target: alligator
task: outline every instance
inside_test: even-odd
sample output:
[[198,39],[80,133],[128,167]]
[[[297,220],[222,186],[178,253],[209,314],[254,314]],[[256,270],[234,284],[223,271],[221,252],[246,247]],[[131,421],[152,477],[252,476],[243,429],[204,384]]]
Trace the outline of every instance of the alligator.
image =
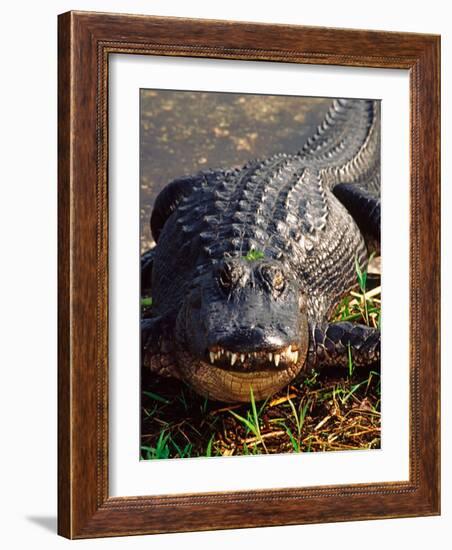
[[328,322],[339,301],[356,285],[356,266],[366,270],[371,251],[378,250],[380,239],[380,106],[379,101],[335,99],[317,130],[295,154],[276,154],[264,160],[252,160],[242,167],[229,170],[208,170],[172,181],[160,193],[155,201],[150,223],[156,246],[141,256],[141,291],[152,292],[152,315],[141,320],[141,355],[142,365],[158,375],[180,378],[204,397],[225,402],[247,402],[252,394],[256,400],[263,399],[302,378],[302,374],[327,365],[347,366],[351,354],[355,366],[373,365],[380,360],[380,333],[378,329],[350,322]]

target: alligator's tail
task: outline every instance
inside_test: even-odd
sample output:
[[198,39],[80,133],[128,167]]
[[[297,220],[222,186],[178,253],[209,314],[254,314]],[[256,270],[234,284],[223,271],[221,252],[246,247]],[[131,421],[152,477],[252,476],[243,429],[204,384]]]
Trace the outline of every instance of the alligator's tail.
[[367,191],[380,193],[380,102],[375,100],[337,99],[333,103],[315,134],[308,139],[300,152],[301,155],[314,161],[321,166],[325,166],[326,176],[331,187],[344,183],[356,183],[366,187]]
[[325,118],[313,136],[307,140],[300,154],[310,162],[314,162],[321,169],[322,179],[349,211],[359,226],[365,238],[369,251],[379,252],[380,234],[380,102],[373,100],[339,99],[334,101]]

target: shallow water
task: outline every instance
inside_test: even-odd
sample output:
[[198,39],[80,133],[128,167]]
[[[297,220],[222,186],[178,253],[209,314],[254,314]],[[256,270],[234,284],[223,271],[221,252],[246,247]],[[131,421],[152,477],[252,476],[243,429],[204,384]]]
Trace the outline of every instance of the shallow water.
[[184,175],[189,175],[205,169],[228,168],[242,165],[252,158],[264,158],[276,153],[294,153],[300,149],[308,137],[314,133],[332,102],[332,98],[318,98],[182,91],[141,90],[140,180],[140,197],[141,249],[146,251],[153,243],[149,223],[153,203],[159,191],[174,178]]

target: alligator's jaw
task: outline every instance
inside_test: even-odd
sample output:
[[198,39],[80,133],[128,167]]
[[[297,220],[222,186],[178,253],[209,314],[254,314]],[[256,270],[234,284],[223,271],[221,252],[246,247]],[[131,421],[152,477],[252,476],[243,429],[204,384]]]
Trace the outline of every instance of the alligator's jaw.
[[206,359],[210,364],[227,369],[235,369],[239,371],[262,370],[263,365],[268,364],[271,369],[273,364],[276,369],[282,364],[289,367],[291,363],[298,363],[299,349],[299,345],[290,345],[281,349],[267,350],[248,352],[231,351],[218,346],[207,349]]
[[[290,383],[300,371],[305,361],[306,349],[290,347],[282,350],[259,352],[245,354],[228,352],[228,350],[208,351],[209,359],[205,360],[198,359],[186,352],[177,352],[178,370],[185,381],[200,394],[212,399],[228,402],[250,402],[251,390],[255,399],[260,400],[265,399]],[[215,357],[209,355],[215,353]]]

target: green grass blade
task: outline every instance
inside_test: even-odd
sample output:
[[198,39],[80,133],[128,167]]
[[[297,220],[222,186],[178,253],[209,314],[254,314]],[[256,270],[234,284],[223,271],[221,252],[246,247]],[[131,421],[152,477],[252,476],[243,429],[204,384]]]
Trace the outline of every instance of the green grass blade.
[[353,373],[354,367],[352,357],[351,348],[350,343],[347,344],[348,362],[348,368],[349,376],[351,377]]
[[301,403],[303,402],[300,402],[299,411],[299,418],[300,432],[300,436],[301,434],[302,428],[303,428],[308,408],[309,408],[310,403],[309,399],[302,408]]
[[238,420],[250,431],[257,437],[259,437],[259,433],[256,430],[254,424],[240,415],[233,411],[229,411],[229,413],[235,417]]
[[360,289],[363,292],[365,292],[367,273],[366,271],[362,271],[358,261],[358,257],[356,255],[355,260],[355,268]]
[[287,434],[290,440],[292,445],[295,452],[299,453],[300,451],[300,446],[298,442],[293,435],[291,431],[288,427],[284,426]]
[[147,391],[143,391],[143,394],[152,399],[156,401],[158,401],[165,404],[169,404],[170,402],[169,400],[153,392]]
[[216,434],[212,434],[212,435],[208,442],[206,450],[206,457],[211,457],[212,455],[212,447],[215,435]]
[[265,257],[264,253],[261,251],[252,249],[244,256],[245,260],[249,261],[253,261],[261,259]]
[[250,394],[252,411],[253,415],[253,419],[255,427],[256,434],[260,437],[260,427],[259,416],[257,412],[256,403],[254,397],[253,391],[251,385],[250,388]]

